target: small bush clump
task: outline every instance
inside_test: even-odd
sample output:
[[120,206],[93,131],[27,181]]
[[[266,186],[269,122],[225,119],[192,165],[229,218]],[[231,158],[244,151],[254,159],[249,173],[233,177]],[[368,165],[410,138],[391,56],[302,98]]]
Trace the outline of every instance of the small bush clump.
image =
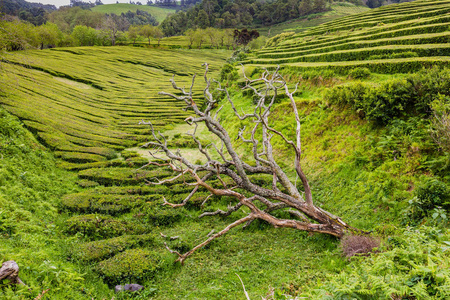
[[143,235],[125,235],[114,238],[103,240],[94,241],[82,244],[77,247],[75,251],[75,255],[81,260],[88,261],[97,261],[108,257],[112,255],[123,251],[130,248],[134,248],[135,246],[144,245],[148,246],[154,244],[156,237],[154,234],[145,234]]
[[156,270],[160,268],[161,264],[161,259],[158,253],[152,251],[141,249],[129,249],[99,263],[97,270],[102,275],[111,283],[120,282],[121,279],[134,280],[138,281],[143,278],[152,276]]
[[356,68],[352,69],[349,73],[349,77],[353,79],[365,79],[370,77],[371,73],[369,69],[364,67],[360,67],[362,68]]
[[125,234],[143,234],[148,230],[142,225],[125,221],[118,220],[109,216],[90,214],[92,215],[83,215],[70,218],[66,221],[66,225],[65,231],[69,234],[83,233],[85,235],[95,239],[112,237]]

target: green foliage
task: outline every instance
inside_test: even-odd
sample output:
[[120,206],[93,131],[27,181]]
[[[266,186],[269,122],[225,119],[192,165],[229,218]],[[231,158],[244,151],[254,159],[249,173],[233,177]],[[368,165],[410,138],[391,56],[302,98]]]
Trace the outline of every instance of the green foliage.
[[123,234],[142,234],[147,231],[144,226],[127,221],[121,221],[105,215],[96,215],[92,214],[90,215],[83,215],[72,217],[66,220],[66,226],[65,231],[69,234],[81,233],[91,238],[96,239],[112,237]]
[[355,68],[349,72],[349,77],[351,77],[353,79],[366,79],[370,77],[371,73],[369,69],[367,68]]
[[[162,199],[163,195],[155,195],[161,200],[157,201],[149,202],[147,206],[143,208],[144,217],[146,221],[154,226],[169,226],[181,220],[183,216],[182,209],[175,209],[168,206],[162,206]],[[173,199],[168,199],[169,202]]]
[[448,287],[450,283],[449,256],[443,242],[447,243],[450,236],[446,233],[442,233],[432,228],[423,228],[419,230],[407,230],[401,236],[390,238],[389,248],[384,248],[381,253],[371,255],[367,258],[355,258],[345,270],[336,275],[330,275],[326,280],[302,295],[311,297],[315,299],[390,299],[394,298],[433,299],[447,299],[450,295]]
[[94,241],[86,243],[81,244],[74,249],[73,254],[79,259],[85,261],[96,261],[100,260],[105,259],[113,255],[126,250],[126,249],[133,248],[137,246],[145,246],[147,247],[152,245],[155,243],[156,235],[152,234],[146,234],[144,235],[125,235],[109,239],[103,240]]
[[422,208],[429,210],[438,206],[446,208],[450,208],[450,188],[444,183],[434,178],[430,178],[425,180],[421,185],[419,185],[415,191],[417,197],[422,203]]
[[129,211],[134,208],[142,206],[147,201],[153,198],[153,195],[148,196],[132,195],[104,195],[85,192],[84,193],[70,194],[65,195],[62,200],[62,206],[72,211],[85,212],[91,212],[106,213],[112,215]]
[[224,64],[220,72],[220,80],[223,81],[232,82],[238,79],[239,77],[238,73],[235,66],[232,64],[226,63],[228,64]]
[[405,79],[397,79],[386,82],[376,87],[358,82],[347,85],[340,85],[329,90],[325,97],[326,100],[333,104],[342,105],[349,105],[368,120],[372,120],[382,124],[387,124],[391,119],[411,114],[429,114],[431,104],[437,94],[450,94],[450,69],[442,69],[434,68],[428,71],[423,71],[416,75],[411,75]]
[[138,249],[129,249],[116,255],[109,259],[102,261],[98,266],[99,273],[103,275],[108,282],[115,283],[120,283],[122,278],[129,282],[136,281],[140,282],[142,279],[150,277],[161,267],[161,259],[159,254],[153,251]]
[[280,43],[284,41],[293,36],[294,36],[295,32],[286,32],[277,35],[271,38],[267,41],[265,46],[268,47],[275,47]]

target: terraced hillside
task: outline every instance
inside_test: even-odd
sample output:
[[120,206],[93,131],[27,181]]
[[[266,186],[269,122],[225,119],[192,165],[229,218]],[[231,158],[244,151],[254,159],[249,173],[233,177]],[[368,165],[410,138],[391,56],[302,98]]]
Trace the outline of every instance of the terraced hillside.
[[[211,64],[212,71],[217,72],[229,52],[210,52],[155,50],[128,48],[82,48],[64,48],[40,51],[29,51],[23,54],[10,55],[2,67],[9,74],[5,79],[3,91],[7,96],[0,99],[0,103],[9,111],[21,118],[27,127],[37,135],[43,144],[49,146],[60,157],[67,162],[65,166],[70,168],[70,162],[75,163],[102,162],[115,157],[115,151],[130,147],[147,139],[150,130],[138,124],[142,120],[151,120],[158,130],[169,124],[183,120],[189,114],[182,110],[183,104],[158,95],[158,91],[170,89],[170,78],[174,75],[188,86],[191,76],[196,72],[202,72],[201,64],[207,61]],[[195,91],[200,91],[201,86],[197,86]]]
[[336,72],[344,74],[350,69],[356,67],[368,67],[372,72],[387,73],[404,73],[418,70],[423,67],[436,64],[443,65],[448,65],[450,61],[450,1],[446,0],[417,1],[395,5],[384,6],[364,13],[348,16],[316,27],[312,29],[295,35],[274,37],[270,46],[254,54],[246,63],[260,65],[278,65],[288,66],[299,70],[312,69],[331,69]]

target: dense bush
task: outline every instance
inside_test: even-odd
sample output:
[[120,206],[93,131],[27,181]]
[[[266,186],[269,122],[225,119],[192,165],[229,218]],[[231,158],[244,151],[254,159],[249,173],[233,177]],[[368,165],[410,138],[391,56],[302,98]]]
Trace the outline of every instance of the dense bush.
[[144,234],[147,230],[141,225],[127,221],[123,221],[115,219],[109,216],[90,214],[92,215],[85,215],[77,216],[67,219],[65,231],[70,234],[82,233],[85,235],[95,239],[112,237],[125,234]]
[[354,69],[349,72],[349,77],[351,77],[353,79],[365,79],[370,77],[371,73],[369,69],[364,67],[360,68],[360,67]]
[[137,246],[150,246],[155,243],[156,235],[152,234],[146,234],[144,235],[125,235],[114,238],[104,240],[100,240],[86,243],[80,245],[75,248],[74,252],[75,256],[81,260],[88,261],[95,261],[106,258],[112,255]]
[[131,209],[142,205],[153,198],[153,195],[146,196],[136,195],[117,195],[119,194],[106,195],[98,194],[87,192],[71,194],[65,195],[62,200],[62,206],[73,211],[84,212],[95,212],[112,214],[121,213],[131,210]]
[[157,269],[159,269],[161,265],[161,259],[158,253],[152,251],[140,249],[129,249],[112,257],[112,258],[100,262],[97,268],[98,272],[104,276],[106,280],[112,283],[117,283],[124,279],[131,281],[139,281],[146,277],[151,277]]
[[[149,203],[145,207],[143,211],[145,215],[145,219],[151,224],[155,226],[168,226],[173,224],[178,221],[182,219],[182,209],[175,209],[168,206],[162,206],[162,195],[159,194],[161,201],[154,201]],[[172,201],[169,198],[168,201]]]
[[450,295],[450,271],[448,267],[450,260],[448,254],[450,242],[450,236],[431,228],[423,228],[419,230],[407,230],[400,236],[389,239],[389,248],[385,248],[383,252],[366,257],[357,257],[353,259],[350,265],[338,275],[329,275],[327,280],[318,284],[315,289],[301,295],[311,297],[311,299],[371,299],[375,300],[382,299],[448,299]]
[[286,32],[277,35],[269,39],[266,43],[266,47],[274,47],[276,46],[283,41],[295,35],[295,32]]
[[414,114],[422,114],[429,115],[431,111],[430,107],[432,102],[438,94],[450,95],[450,69],[442,69],[434,68],[430,70],[425,70],[417,74],[411,75],[405,79],[396,79],[388,81],[376,87],[358,82],[347,85],[338,86],[329,90],[324,98],[332,104],[343,105],[348,104],[362,116],[370,120],[376,121],[381,124],[386,124],[394,118]]

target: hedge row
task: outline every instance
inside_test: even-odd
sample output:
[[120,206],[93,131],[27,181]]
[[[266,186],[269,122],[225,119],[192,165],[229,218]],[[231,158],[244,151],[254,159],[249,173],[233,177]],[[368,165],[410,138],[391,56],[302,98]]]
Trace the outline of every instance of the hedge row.
[[351,50],[336,51],[327,53],[312,54],[296,57],[277,59],[258,59],[247,61],[246,64],[281,64],[301,62],[327,62],[350,61],[365,60],[374,55],[387,55],[402,52],[409,52],[407,51],[416,52],[420,57],[447,56],[450,52],[450,44],[426,44],[422,45],[408,45],[388,46],[384,46]]

